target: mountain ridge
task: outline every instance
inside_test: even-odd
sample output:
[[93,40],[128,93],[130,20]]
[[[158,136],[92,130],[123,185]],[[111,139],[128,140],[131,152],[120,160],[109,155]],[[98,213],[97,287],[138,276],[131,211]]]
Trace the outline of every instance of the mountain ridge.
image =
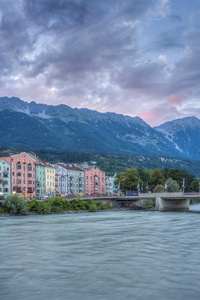
[[[84,108],[75,108],[62,104],[56,106],[32,102],[28,103],[16,97],[0,97],[0,145],[30,148],[35,149],[49,149],[113,153],[153,155],[180,157],[199,159],[200,155],[200,138],[198,138],[200,131],[200,120],[195,117],[189,117],[170,121],[153,128],[138,116],[132,117],[110,112],[102,113]],[[192,123],[196,123],[196,127],[191,127]]]

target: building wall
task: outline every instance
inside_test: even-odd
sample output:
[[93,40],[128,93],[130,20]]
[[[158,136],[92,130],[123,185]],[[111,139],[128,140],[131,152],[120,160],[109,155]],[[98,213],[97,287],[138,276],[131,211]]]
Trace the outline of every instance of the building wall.
[[88,195],[95,194],[104,195],[105,193],[105,172],[101,171],[98,167],[94,167],[88,170],[85,170],[85,182],[86,194]]
[[59,195],[68,195],[68,177],[67,170],[61,167],[57,169],[56,170],[55,181],[55,185],[56,193]]
[[12,161],[12,177],[11,186],[12,194],[16,193],[20,196],[23,196],[29,199],[35,198],[36,194],[35,187],[35,160],[26,153],[22,151],[22,153],[15,155],[11,155]]
[[85,192],[85,184],[84,180],[85,172],[82,170],[77,168],[72,169],[73,167],[69,169],[68,170],[68,193],[73,195],[84,194]]
[[[5,196],[11,195],[11,164],[7,161],[4,159],[0,159],[0,179],[3,180],[0,184],[0,191],[1,195],[3,194]],[[11,160],[10,161],[11,163]]]
[[113,177],[111,176],[106,176],[106,195],[113,195]]
[[36,195],[40,197],[41,197],[46,194],[46,167],[43,165],[38,165],[40,164],[36,165]]
[[45,177],[46,189],[46,194],[52,196],[54,196],[55,192],[55,168],[54,168],[50,166],[46,166],[45,171],[46,179]]

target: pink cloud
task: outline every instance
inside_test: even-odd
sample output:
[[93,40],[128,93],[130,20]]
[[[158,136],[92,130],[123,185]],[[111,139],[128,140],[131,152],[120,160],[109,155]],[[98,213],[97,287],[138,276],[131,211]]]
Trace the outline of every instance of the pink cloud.
[[181,97],[182,99],[181,95],[177,94],[176,96],[176,94],[172,94],[168,100],[169,105],[170,104],[177,105],[181,105],[181,99],[182,101]]
[[137,116],[138,116],[144,120],[154,120],[158,118],[159,117],[156,113],[152,112],[146,112],[142,113],[138,113]]

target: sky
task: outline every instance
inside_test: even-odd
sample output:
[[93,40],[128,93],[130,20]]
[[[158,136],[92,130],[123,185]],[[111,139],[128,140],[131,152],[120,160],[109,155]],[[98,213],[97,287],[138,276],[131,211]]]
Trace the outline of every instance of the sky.
[[189,116],[200,117],[200,0],[17,0],[0,0],[0,96],[17,97],[28,102],[33,101],[52,105],[65,104],[71,107],[86,108],[103,112],[113,112],[131,116],[139,116],[151,126],[156,126],[168,121]]

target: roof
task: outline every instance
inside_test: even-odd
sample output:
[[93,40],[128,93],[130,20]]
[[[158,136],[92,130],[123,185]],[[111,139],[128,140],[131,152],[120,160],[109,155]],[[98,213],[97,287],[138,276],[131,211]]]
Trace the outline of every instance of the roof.
[[63,163],[58,163],[58,166],[60,166],[68,170],[80,171],[84,172],[84,170],[80,168],[76,167],[75,166]]

